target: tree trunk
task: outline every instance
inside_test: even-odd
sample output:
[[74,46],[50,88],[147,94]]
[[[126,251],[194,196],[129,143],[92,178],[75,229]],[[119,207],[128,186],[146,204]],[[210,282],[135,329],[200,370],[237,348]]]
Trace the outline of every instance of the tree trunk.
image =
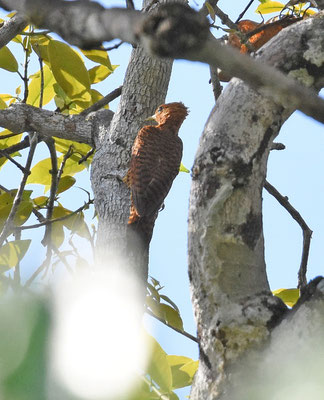
[[[270,337],[273,328],[288,310],[279,299],[272,296],[268,286],[264,256],[264,244],[262,224],[262,191],[266,175],[268,155],[273,141],[284,122],[294,110],[293,106],[281,106],[259,94],[241,81],[234,78],[220,97],[206,124],[195,159],[189,211],[189,277],[191,284],[192,298],[200,343],[200,365],[192,388],[191,399],[237,399],[228,395],[234,381],[233,371],[247,370],[245,360],[252,348],[264,344]],[[282,32],[259,52],[261,59],[296,77],[305,85],[318,89],[323,82],[324,72],[322,65],[315,63],[319,56],[323,61],[324,47],[320,31],[314,32],[309,21],[305,21]]]
[[[99,221],[97,245],[97,252],[99,263],[104,264],[125,260],[127,252],[126,230],[130,207],[130,193],[128,188],[121,180],[126,174],[128,168],[132,146],[138,131],[145,124],[144,120],[153,114],[157,106],[163,103],[166,96],[172,68],[172,60],[162,60],[148,56],[140,46],[133,50],[124,81],[121,99],[108,131],[99,128],[99,136],[96,144],[97,150],[93,160],[91,172],[91,179],[95,200],[95,205]],[[134,273],[146,283],[147,277],[147,257],[145,262],[133,262],[131,267],[137,269]]]

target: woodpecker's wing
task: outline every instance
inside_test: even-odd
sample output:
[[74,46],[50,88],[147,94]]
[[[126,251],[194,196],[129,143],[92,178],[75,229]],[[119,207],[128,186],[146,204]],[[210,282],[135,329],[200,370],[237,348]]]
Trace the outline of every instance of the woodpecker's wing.
[[168,130],[164,130],[154,126],[144,126],[139,132],[133,146],[130,168],[127,175],[129,184],[131,189],[133,205],[140,216],[151,215],[157,212],[160,208],[171,187],[173,181],[179,171],[182,155],[182,141],[178,136]]

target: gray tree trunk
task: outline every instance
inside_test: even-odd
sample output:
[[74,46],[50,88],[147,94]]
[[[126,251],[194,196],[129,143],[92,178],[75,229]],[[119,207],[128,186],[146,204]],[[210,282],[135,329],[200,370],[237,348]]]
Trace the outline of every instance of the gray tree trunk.
[[[218,100],[204,129],[194,163],[189,214],[189,276],[191,284],[192,298],[200,343],[200,365],[192,388],[191,399],[248,399],[249,390],[244,385],[244,379],[238,380],[238,371],[255,370],[264,368],[259,359],[247,364],[246,358],[255,347],[268,342],[273,328],[287,311],[280,301],[270,294],[264,258],[264,244],[262,224],[262,191],[266,175],[268,155],[273,141],[284,122],[294,110],[290,105],[283,107],[259,94],[242,81],[233,79]],[[259,51],[259,57],[290,75],[296,77],[305,85],[317,90],[322,86],[324,74],[323,63],[324,59],[323,20],[316,30],[309,20],[283,31]],[[287,327],[280,332],[287,339],[292,332]],[[244,391],[247,397],[240,397]],[[236,390],[231,390],[234,382]]]
[[[124,81],[121,99],[108,131],[105,127],[99,129],[99,134],[96,145],[97,149],[91,168],[91,181],[95,199],[95,205],[99,220],[97,247],[97,256],[101,263],[121,261],[127,252],[126,245],[126,229],[130,206],[130,191],[121,180],[126,174],[128,168],[132,146],[138,131],[144,124],[144,119],[153,114],[157,106],[163,103],[167,92],[172,66],[172,62],[153,58],[146,54],[140,46],[133,50]],[[147,262],[134,262],[133,267],[139,269],[134,272],[146,282],[147,276]]]

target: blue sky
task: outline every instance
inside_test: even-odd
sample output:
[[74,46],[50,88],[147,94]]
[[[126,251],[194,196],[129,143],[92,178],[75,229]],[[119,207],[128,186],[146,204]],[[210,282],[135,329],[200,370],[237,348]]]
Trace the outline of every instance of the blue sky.
[[[324,131],[322,125],[297,111],[284,125],[277,140],[285,144],[286,151],[273,151],[270,156],[267,179],[283,194],[289,197],[292,204],[299,211],[313,231],[308,271],[308,280],[323,273],[323,244],[324,240],[323,217],[324,189],[323,173],[324,169]],[[180,307],[185,329],[195,335],[195,326],[191,307],[189,285],[187,273],[187,221],[188,203],[191,179],[189,174],[179,173],[165,202],[165,208],[159,215],[151,244],[150,263],[150,275],[158,279],[164,288],[163,293],[167,295]],[[189,108],[190,112],[179,133],[184,143],[183,163],[188,169],[192,166],[199,139],[208,116],[214,104],[211,87],[209,83],[209,67],[203,64],[184,61],[175,61],[166,102],[181,101]],[[265,192],[263,202],[266,258],[269,281],[272,289],[296,287],[302,246],[302,232],[298,225],[276,201]],[[158,323],[154,324],[155,335],[167,353],[185,355],[196,359],[198,355],[196,344]],[[122,84],[131,49],[130,45],[124,45],[119,49],[110,52],[111,63],[120,65],[112,75],[99,88],[104,95]],[[35,232],[35,243],[31,256],[24,261],[25,268],[31,271],[38,267],[42,259],[42,247],[39,242],[41,235]],[[246,5],[247,1],[228,2],[220,0],[218,6],[235,20]],[[1,70],[1,93],[13,93],[19,81],[14,74]],[[0,183],[10,188],[19,175],[16,170],[4,168],[0,173]],[[71,208],[78,208],[86,198],[79,189],[73,189],[68,200]],[[83,172],[77,184],[90,189],[89,172]],[[255,1],[246,17],[258,21],[262,20],[254,11],[259,1]],[[107,6],[118,4],[124,6],[124,1],[102,1]],[[118,99],[109,105],[114,112],[118,103]],[[45,157],[43,151],[38,151],[37,160]],[[92,212],[88,212],[88,217],[91,221]]]

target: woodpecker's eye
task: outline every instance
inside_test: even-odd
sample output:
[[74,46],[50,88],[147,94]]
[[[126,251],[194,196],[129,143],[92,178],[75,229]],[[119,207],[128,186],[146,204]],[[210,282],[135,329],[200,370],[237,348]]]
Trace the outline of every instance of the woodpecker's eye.
[[157,111],[158,112],[160,112],[164,109],[162,108],[164,107],[160,106]]

